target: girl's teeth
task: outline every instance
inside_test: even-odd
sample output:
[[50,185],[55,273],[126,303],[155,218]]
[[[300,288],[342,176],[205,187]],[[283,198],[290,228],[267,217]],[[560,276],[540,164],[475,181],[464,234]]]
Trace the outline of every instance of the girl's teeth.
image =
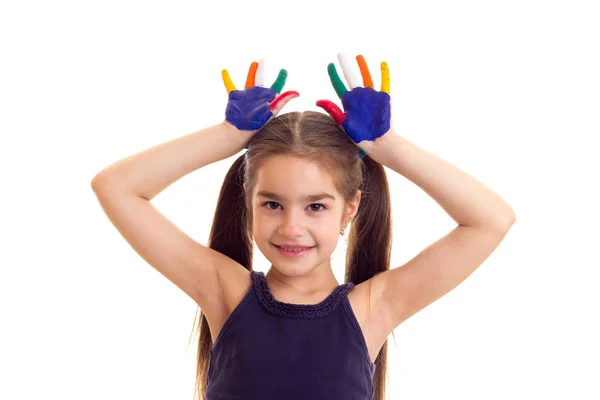
[[302,248],[304,249],[290,249],[284,248],[282,247],[283,250],[293,252],[298,252],[306,249]]

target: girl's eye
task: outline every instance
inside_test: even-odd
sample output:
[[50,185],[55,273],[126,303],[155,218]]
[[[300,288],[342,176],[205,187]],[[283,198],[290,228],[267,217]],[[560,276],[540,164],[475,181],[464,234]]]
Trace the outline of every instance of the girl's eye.
[[323,204],[315,203],[316,204],[312,204],[308,207],[315,206],[321,207],[315,210],[313,208],[313,211],[317,212],[321,212],[325,210],[326,208]]
[[267,209],[272,210],[274,209],[268,206],[270,205],[273,204],[279,204],[275,202],[267,202],[263,204],[263,206],[267,206]]
[[[316,212],[321,212],[328,208],[325,205],[317,203],[313,203],[315,204],[312,204],[308,207],[317,206],[321,208],[315,209],[310,210]],[[271,201],[263,204],[263,206],[266,206],[268,210],[273,210],[277,209],[277,207],[273,208],[269,206],[274,204],[278,206],[279,206],[279,203]]]

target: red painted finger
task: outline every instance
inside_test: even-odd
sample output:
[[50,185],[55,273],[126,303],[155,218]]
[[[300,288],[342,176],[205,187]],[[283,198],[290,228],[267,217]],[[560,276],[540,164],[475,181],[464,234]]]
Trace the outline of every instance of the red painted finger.
[[320,100],[316,102],[316,105],[324,109],[334,120],[338,125],[341,125],[342,121],[345,119],[346,115],[336,104],[328,100]]
[[269,110],[271,110],[275,116],[290,100],[299,96],[299,93],[296,91],[287,91],[277,96],[274,100],[273,100],[269,106]]

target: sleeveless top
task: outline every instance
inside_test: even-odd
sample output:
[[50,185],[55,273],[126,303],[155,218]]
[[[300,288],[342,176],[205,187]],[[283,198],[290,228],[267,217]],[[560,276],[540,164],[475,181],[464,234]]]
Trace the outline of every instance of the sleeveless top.
[[376,366],[371,362],[365,340],[347,296],[355,285],[351,282],[340,285],[322,302],[312,305],[283,303],[275,299],[268,287],[265,274],[259,271],[251,271],[252,284],[245,296],[229,316],[211,347],[206,392],[207,400],[257,399],[274,400],[318,400],[322,399],[373,400],[373,377]]

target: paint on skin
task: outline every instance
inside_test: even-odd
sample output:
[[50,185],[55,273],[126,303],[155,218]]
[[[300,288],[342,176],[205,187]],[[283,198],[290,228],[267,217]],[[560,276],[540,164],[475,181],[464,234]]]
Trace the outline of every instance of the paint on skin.
[[355,143],[359,143],[364,140],[373,141],[382,136],[390,130],[390,118],[391,114],[390,105],[390,94],[383,92],[379,92],[371,88],[357,87],[350,91],[346,92],[341,99],[346,116],[341,125],[345,131]]
[[265,63],[262,58],[259,62],[252,62],[248,71],[247,77],[244,90],[237,90],[231,79],[230,75],[226,69],[222,69],[222,76],[229,98],[225,113],[226,120],[240,130],[257,131],[274,115],[272,111],[276,109],[280,103],[291,96],[298,96],[298,93],[294,91],[287,92],[276,98],[283,88],[288,75],[287,70],[281,69],[276,80],[270,88],[264,88],[265,74]]
[[[386,62],[381,62],[381,71],[382,79],[380,92],[373,89],[373,82],[366,62],[362,54],[356,57],[361,73],[364,87],[360,86],[353,72],[348,57],[339,52],[338,58],[342,67],[344,74],[350,85],[351,90],[348,90],[340,78],[333,63],[328,64],[328,72],[332,85],[343,103],[344,112],[330,100],[318,100],[317,104],[330,114],[337,124],[341,126],[351,139],[357,144],[364,140],[374,141],[389,131],[391,124],[391,117],[389,87],[390,87],[389,70]],[[360,149],[361,158],[366,154]]]
[[274,100],[277,94],[274,89],[256,86],[243,90],[233,90],[229,92],[229,99],[226,108],[225,114],[226,120],[240,130],[253,131],[258,130],[270,119],[273,114],[270,107],[270,103]]

